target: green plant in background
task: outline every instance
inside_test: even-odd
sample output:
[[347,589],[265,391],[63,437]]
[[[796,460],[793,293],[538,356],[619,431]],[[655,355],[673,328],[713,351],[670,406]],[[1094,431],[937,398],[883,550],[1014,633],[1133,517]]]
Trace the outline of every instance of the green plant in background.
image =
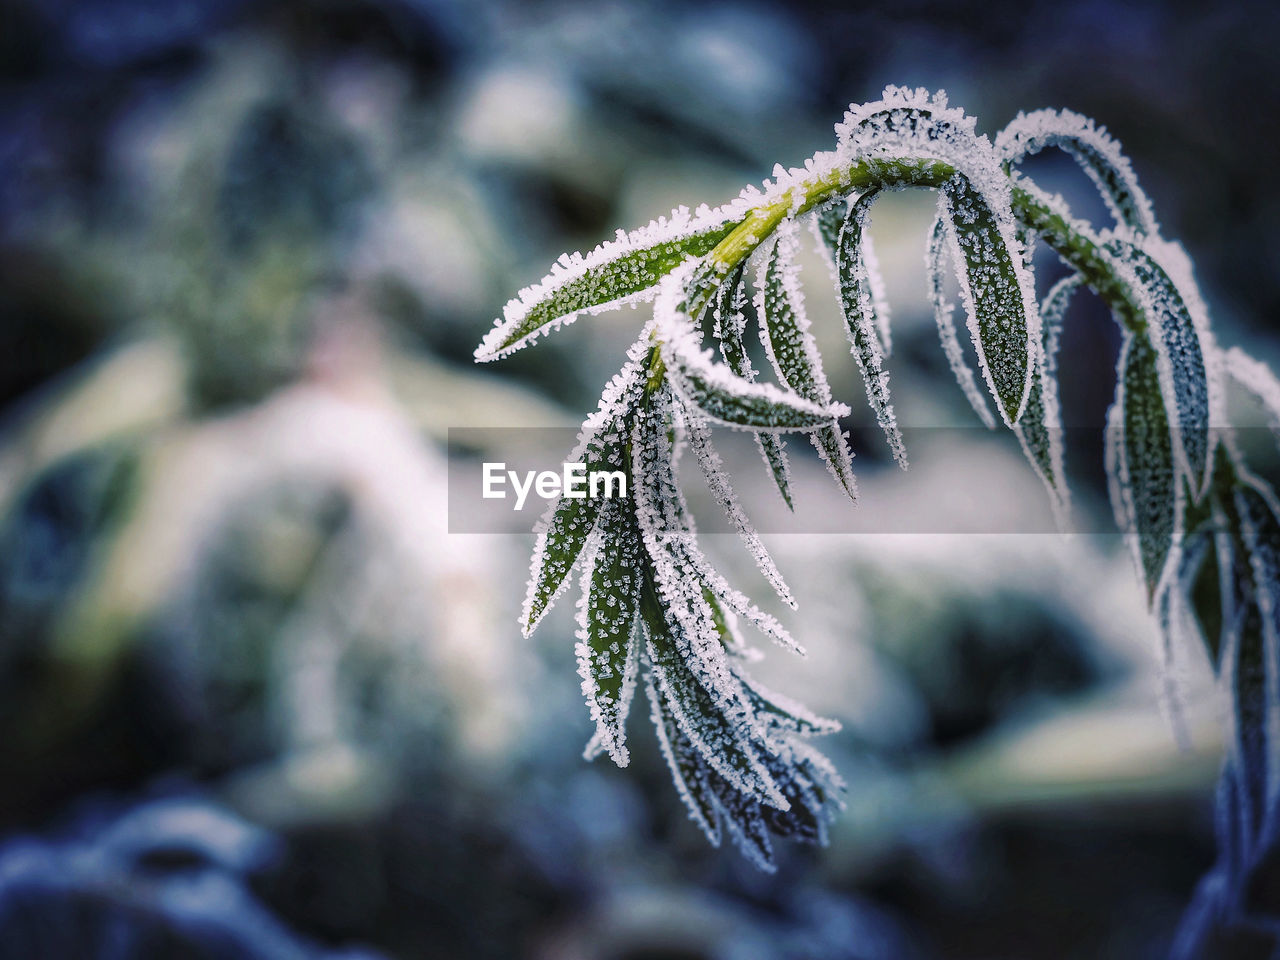
[[[479,360],[500,359],[584,314],[654,299],[654,315],[583,430],[571,460],[629,472],[633,496],[626,500],[562,499],[541,523],[522,627],[529,633],[580,568],[579,653],[584,692],[598,729],[586,752],[628,762],[623,729],[634,688],[642,676],[661,744],[689,813],[715,844],[725,828],[756,864],[772,868],[771,834],[821,841],[842,787],[828,761],[807,742],[835,725],[760,687],[744,669],[750,655],[737,630],[739,617],[785,646],[798,649],[782,626],[724,581],[703,554],[673,467],[680,450],[691,447],[713,492],[776,593],[792,607],[795,601],[732,492],[710,437],[712,422],[751,431],[783,499],[792,504],[784,433],[806,433],[845,494],[857,495],[846,436],[808,326],[795,263],[802,228],[809,227],[829,260],[849,339],[873,411],[896,461],[908,465],[889,386],[890,326],[867,226],[871,205],[885,191],[917,187],[937,190],[939,209],[927,244],[932,296],[941,343],[961,388],[984,424],[1012,429],[1062,519],[1069,511],[1058,397],[1057,342],[1067,302],[1081,285],[1103,298],[1123,332],[1116,393],[1105,430],[1111,499],[1119,527],[1129,539],[1149,604],[1169,643],[1202,642],[1231,699],[1233,723],[1220,801],[1221,863],[1202,888],[1200,913],[1247,912],[1245,881],[1269,850],[1280,822],[1280,512],[1270,487],[1250,474],[1224,425],[1225,385],[1234,381],[1280,413],[1280,384],[1264,365],[1216,344],[1182,247],[1162,239],[1150,206],[1118,144],[1086,117],[1054,110],[1020,115],[992,143],[941,94],[890,87],[878,102],[852,107],[837,129],[838,145],[721,207],[679,211],[583,255],[564,256],[542,282],[521,292],[475,353]],[[1047,147],[1067,151],[1096,184],[1115,222],[1104,230],[1082,222],[1018,170],[1022,159]],[[1032,259],[1039,241],[1054,251],[1070,271],[1038,301]],[[760,381],[745,348],[749,286],[762,343],[777,383]],[[944,286],[953,264],[979,369],[967,362]],[[703,345],[707,332],[720,352],[718,361]]]

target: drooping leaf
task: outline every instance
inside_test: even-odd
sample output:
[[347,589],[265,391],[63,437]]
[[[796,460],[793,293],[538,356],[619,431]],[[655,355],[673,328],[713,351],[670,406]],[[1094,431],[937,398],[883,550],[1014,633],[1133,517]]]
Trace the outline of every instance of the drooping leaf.
[[1002,220],[983,195],[966,177],[956,176],[941,192],[950,226],[949,235],[958,265],[961,291],[981,369],[1004,421],[1011,426],[1021,418],[1034,378],[1035,358],[1039,348],[1039,322],[1033,299],[1027,297],[1030,282],[1018,251],[1011,248],[1009,231],[1001,229]]
[[734,717],[727,716],[690,669],[670,632],[670,624],[664,617],[660,621],[650,609],[645,611],[646,651],[654,682],[680,728],[706,764],[736,790],[763,803],[785,807],[786,802],[766,770],[756,749]]
[[[816,344],[811,333],[797,276],[795,258],[797,244],[794,221],[788,221],[778,228],[776,241],[757,285],[757,312],[759,316],[761,340],[779,381],[804,398],[822,407],[832,406],[830,389],[823,371]],[[810,433],[811,440],[834,478],[846,495],[856,500],[856,486],[851,463],[852,454],[837,422],[832,421]]]
[[718,847],[721,841],[720,814],[714,801],[709,780],[709,771],[701,756],[685,735],[653,678],[648,677],[645,684],[660,748],[667,763],[679,796],[684,803],[692,820],[697,824],[712,845]]
[[755,528],[747,517],[731,486],[719,454],[712,444],[711,433],[705,421],[690,416],[686,423],[686,439],[694,453],[712,494],[732,524],[760,570],[782,600],[790,606],[795,607],[795,599]]
[[994,429],[996,422],[985,395],[978,387],[972,370],[965,359],[955,326],[954,306],[945,296],[945,283],[948,275],[947,260],[950,255],[949,224],[942,210],[942,202],[939,198],[939,212],[931,228],[926,259],[929,270],[930,297],[942,347],[955,378],[969,404],[987,429]]
[[1022,419],[1014,426],[1014,431],[1026,455],[1050,492],[1059,520],[1064,522],[1070,501],[1064,467],[1064,439],[1058,390],[1057,357],[1063,317],[1072,295],[1082,282],[1078,274],[1072,274],[1057,282],[1049,291],[1041,308],[1042,336],[1040,353],[1036,363],[1037,375],[1032,387]]
[[1120,268],[1129,277],[1138,297],[1143,316],[1151,328],[1151,339],[1157,350],[1161,386],[1176,434],[1176,451],[1181,471],[1188,479],[1197,497],[1204,488],[1207,478],[1210,405],[1208,376],[1199,332],[1185,297],[1166,270],[1149,251],[1116,238],[1108,244],[1108,250],[1117,258]]
[[680,400],[713,421],[736,427],[768,431],[807,431],[826,426],[835,417],[846,415],[849,409],[839,404],[819,405],[792,391],[781,390],[770,384],[753,382],[736,375],[725,365],[713,363],[710,353],[702,348],[697,332],[679,306],[680,286],[674,284],[661,291],[655,311],[655,332],[669,381]]
[[625,724],[634,690],[639,659],[636,626],[644,557],[643,540],[629,502],[608,501],[599,519],[600,543],[589,569],[584,571],[577,653],[584,694],[602,746],[620,767],[626,767],[630,757],[625,744]]
[[[853,354],[865,386],[869,403],[885,436],[895,460],[904,470],[908,466],[904,444],[890,399],[888,374],[883,367],[883,347],[880,316],[884,305],[878,304],[866,256],[866,248],[870,238],[865,231],[869,206],[876,195],[872,191],[849,206],[832,245],[839,288],[839,300]],[[830,221],[823,228],[823,235],[830,241]]]
[[1149,199],[1139,185],[1130,163],[1117,142],[1091,119],[1067,110],[1040,110],[1018,115],[997,137],[996,150],[1007,163],[1016,164],[1048,147],[1056,147],[1069,154],[1093,181],[1117,224],[1145,234],[1156,234],[1157,226]]
[[1130,334],[1125,341],[1119,365],[1116,401],[1109,412],[1107,461],[1112,502],[1120,528],[1135,546],[1136,558],[1146,586],[1148,601],[1153,601],[1181,524],[1178,477],[1174,464],[1173,441],[1157,368],[1157,353],[1145,337]]
[[[596,498],[563,496],[546,511],[536,528],[537,540],[532,560],[531,577],[521,616],[522,631],[528,636],[565,588],[570,574],[595,528],[602,501]],[[644,381],[642,349],[633,347],[626,365],[605,390],[599,408],[584,424],[574,450],[566,463],[585,463],[588,472],[599,470],[626,470],[625,447],[635,406],[641,394]]]
[[[744,313],[746,299],[744,265],[740,266],[724,280],[713,303],[714,334],[720,343],[721,354],[732,373],[747,380],[755,380],[756,373],[749,359],[745,342],[746,319]],[[783,438],[777,434],[765,432],[754,432],[754,438],[780,494],[789,509],[794,509],[790,488],[789,466]]]

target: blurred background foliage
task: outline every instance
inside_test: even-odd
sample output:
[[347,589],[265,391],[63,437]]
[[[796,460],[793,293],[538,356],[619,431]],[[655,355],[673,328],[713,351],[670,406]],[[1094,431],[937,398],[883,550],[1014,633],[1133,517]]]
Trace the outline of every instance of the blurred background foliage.
[[[559,610],[531,644],[515,628],[529,539],[449,535],[445,516],[447,427],[571,424],[588,410],[640,323],[630,312],[582,325],[493,369],[473,369],[470,352],[506,299],[556,258],[683,204],[724,201],[771,170],[826,148],[844,107],[894,83],[944,87],[992,133],[1019,109],[1061,105],[1099,118],[1124,142],[1166,225],[1195,261],[1220,336],[1275,364],[1280,277],[1275,270],[1279,12],[1270,4],[899,2],[874,11],[853,5],[479,0],[274,0],[6,0],[0,7],[0,724],[0,957],[346,957],[652,960],[1160,957],[1213,850],[1211,793],[1220,758],[1217,710],[1199,651],[1156,651],[1127,562],[1110,537],[779,537],[775,550],[803,605],[792,621],[810,659],[768,658],[766,678],[847,725],[831,748],[852,789],[828,850],[788,852],[773,878],[706,846],[686,819],[643,724],[628,772],[579,759],[589,728],[574,669],[571,615]],[[934,339],[921,260],[931,199],[897,195],[878,206],[874,230],[896,314],[894,377],[903,422],[920,427],[968,422]],[[1079,303],[1066,330],[1062,363],[1067,425],[1097,425],[1111,397],[1117,336],[1100,307]],[[916,451],[916,468],[941,490],[954,463],[981,455],[1006,471],[1001,497],[1042,498],[1014,448],[943,443]],[[858,451],[865,509],[894,494],[895,476],[875,448]],[[1083,214],[1095,213],[1087,183],[1047,156],[1036,169]],[[1086,510],[1102,481],[1099,451],[1071,450]],[[834,308],[810,294],[819,336],[841,341]],[[1272,943],[1238,936],[1219,955],[1271,957]],[[849,363],[830,372],[839,392],[860,391]],[[800,486],[823,483],[817,460],[797,464]]]

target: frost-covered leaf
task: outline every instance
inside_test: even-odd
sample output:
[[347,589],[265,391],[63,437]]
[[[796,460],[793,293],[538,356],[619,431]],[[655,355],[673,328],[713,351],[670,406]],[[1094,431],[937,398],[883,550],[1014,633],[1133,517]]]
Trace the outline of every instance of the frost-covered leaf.
[[1234,663],[1233,691],[1243,784],[1249,807],[1248,824],[1259,848],[1275,840],[1280,817],[1280,519],[1272,492],[1256,479],[1248,476],[1235,490],[1235,506],[1252,581],[1252,597],[1246,602],[1243,622],[1237,636]]
[[670,770],[678,794],[688,810],[690,817],[700,828],[713,846],[719,847],[721,839],[720,816],[713,798],[709,777],[709,769],[680,727],[651,675],[646,680],[646,691],[651,705],[651,714],[661,750]]
[[774,431],[806,431],[826,426],[835,417],[846,415],[849,409],[839,404],[820,405],[792,391],[782,390],[770,384],[753,382],[736,375],[726,366],[712,362],[710,351],[702,349],[697,332],[679,306],[681,290],[678,282],[665,284],[655,309],[655,331],[670,383],[681,400],[713,421],[736,427]]
[[830,220],[820,221],[823,236],[832,247],[841,308],[854,357],[864,382],[869,403],[885,436],[895,460],[904,469],[908,466],[904,442],[890,401],[888,373],[883,367],[886,326],[882,322],[886,307],[869,270],[869,236],[866,232],[867,214],[875,193],[868,193],[849,206],[832,241]]
[[746,715],[727,715],[690,669],[673,636],[667,618],[646,604],[644,623],[647,638],[646,651],[654,682],[681,730],[706,764],[736,790],[762,803],[785,808],[786,803],[749,738],[750,726]]
[[960,287],[981,369],[1004,421],[1011,426],[1020,419],[1034,380],[1035,357],[1039,349],[1040,325],[1034,298],[1027,295],[1031,282],[1010,230],[1003,222],[1011,216],[993,209],[986,198],[966,177],[956,176],[941,192],[950,226],[949,236],[957,265]]
[[1138,297],[1143,316],[1151,328],[1151,339],[1157,350],[1161,387],[1176,430],[1176,453],[1182,474],[1188,478],[1197,497],[1207,481],[1209,444],[1210,386],[1200,336],[1188,299],[1196,295],[1190,291],[1184,296],[1175,284],[1170,273],[1153,255],[1154,244],[1145,249],[1115,238],[1107,245]]
[[996,150],[1006,162],[1014,164],[1048,147],[1057,147],[1073,157],[1097,187],[1117,225],[1147,234],[1155,234],[1158,229],[1149,200],[1139,185],[1130,163],[1115,140],[1091,119],[1067,110],[1039,110],[1019,115],[997,136]]
[[713,447],[710,430],[705,422],[695,417],[686,420],[686,440],[693,451],[711,492],[733,526],[762,573],[783,601],[794,608],[795,602],[793,595],[739,502],[731,486],[719,454]]
[[754,605],[744,594],[730,586],[716,570],[690,537],[668,540],[667,547],[678,557],[681,568],[690,578],[713,596],[730,612],[745,620],[761,633],[784,648],[804,657],[804,651],[777,620]]
[[[797,242],[795,221],[787,221],[778,228],[776,241],[761,275],[757,277],[757,293],[756,304],[761,340],[778,380],[797,394],[824,408],[832,405],[831,392],[821,365],[821,360],[811,332],[797,273],[796,256]],[[856,486],[851,463],[852,454],[837,422],[833,422],[810,433],[811,440],[841,489],[852,499],[856,499]]]
[[778,693],[768,690],[739,672],[739,676],[755,711],[771,728],[807,736],[825,735],[837,732],[842,728],[838,721],[818,716],[799,703]]
[[653,296],[653,288],[668,274],[691,257],[703,256],[731,231],[737,222],[727,209],[701,209],[692,215],[684,207],[640,229],[624,234],[586,254],[563,255],[547,278],[523,291],[505,306],[504,315],[476,349],[476,359],[486,361],[501,358],[533,342],[540,334],[574,321],[579,315],[597,313]]
[[1063,317],[1072,295],[1082,282],[1077,273],[1061,279],[1050,289],[1040,310],[1042,326],[1041,350],[1036,362],[1037,376],[1033,384],[1022,419],[1014,427],[1014,431],[1025,453],[1048,489],[1060,521],[1064,521],[1070,502],[1064,467],[1063,431],[1058,391],[1057,357]]
[[[732,372],[745,380],[754,381],[757,375],[749,359],[745,342],[746,318],[744,312],[746,298],[744,264],[731,273],[720,286],[713,304],[713,334],[719,342],[722,356]],[[777,434],[766,432],[754,432],[754,438],[779,492],[789,509],[794,509],[790,488],[789,465],[783,438]]]
[[608,501],[599,520],[600,543],[588,568],[584,570],[577,653],[583,689],[600,744],[621,768],[630,761],[625,742],[625,724],[634,690],[638,660],[638,646],[635,635],[644,557],[643,539],[629,502]]
[[740,792],[720,778],[713,777],[712,782],[717,802],[730,836],[738,850],[760,870],[769,873],[776,871],[769,827],[764,818],[762,805],[751,797]]
[[[595,527],[603,500],[588,497],[574,498],[564,496],[550,506],[536,528],[537,540],[533,556],[531,577],[521,616],[522,630],[526,636],[530,634],[566,586],[570,574]],[[627,364],[606,388],[597,411],[584,423],[575,448],[565,463],[586,463],[586,471],[626,469],[625,448],[634,406],[639,400],[644,384],[644,369],[642,343],[631,349]]]
[[1123,347],[1118,369],[1117,397],[1108,416],[1107,461],[1112,501],[1118,524],[1134,544],[1136,558],[1147,589],[1148,600],[1153,600],[1181,526],[1181,505],[1179,501],[1179,481],[1174,463],[1173,440],[1157,367],[1157,353],[1145,337],[1129,334]]
[[[1237,553],[1226,517],[1220,504],[1222,495],[1230,496],[1234,476],[1229,463],[1215,471],[1215,490],[1199,501],[1189,495],[1184,495],[1183,543],[1176,577],[1168,587],[1168,593],[1179,594],[1196,629],[1215,674],[1220,669],[1227,621],[1226,604],[1232,593]],[[1226,450],[1220,446],[1216,455],[1219,460],[1226,460]]]
[[987,399],[978,386],[972,370],[965,359],[955,326],[954,305],[946,298],[946,279],[949,275],[947,261],[951,255],[949,238],[950,228],[942,209],[942,202],[940,197],[939,212],[930,231],[926,261],[930,284],[930,297],[942,347],[955,378],[969,404],[988,429],[994,429],[996,422]]

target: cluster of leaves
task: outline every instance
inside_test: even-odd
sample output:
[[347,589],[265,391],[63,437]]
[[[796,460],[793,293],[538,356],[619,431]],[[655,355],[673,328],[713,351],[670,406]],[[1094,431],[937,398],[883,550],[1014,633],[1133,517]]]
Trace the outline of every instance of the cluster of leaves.
[[[749,654],[736,629],[738,617],[785,646],[796,646],[779,624],[727,584],[703,555],[673,468],[680,450],[692,447],[709,485],[778,596],[794,607],[793,598],[734,496],[711,442],[710,423],[752,431],[782,498],[792,503],[783,433],[806,433],[844,493],[856,497],[851,455],[807,320],[795,262],[803,226],[826,256],[867,398],[896,461],[908,465],[889,390],[890,324],[867,226],[870,207],[884,191],[919,186],[938,190],[938,209],[928,244],[931,291],[941,344],[963,392],[984,424],[1012,429],[1061,518],[1071,509],[1064,470],[1056,353],[1062,320],[1074,291],[1086,285],[1107,302],[1125,335],[1105,440],[1112,501],[1152,607],[1171,643],[1193,634],[1202,641],[1232,698],[1236,721],[1223,789],[1223,864],[1217,904],[1233,910],[1244,878],[1271,844],[1280,816],[1280,510],[1271,491],[1248,471],[1221,424],[1225,381],[1235,380],[1280,412],[1280,384],[1260,363],[1217,347],[1182,248],[1162,239],[1150,205],[1117,143],[1087,118],[1058,110],[1019,115],[992,143],[941,94],[890,87],[878,102],[852,107],[837,128],[837,147],[715,209],[683,210],[581,255],[565,256],[541,283],[520,293],[476,352],[481,361],[504,356],[583,314],[654,299],[654,315],[584,429],[572,460],[629,473],[633,495],[629,501],[561,500],[542,522],[523,624],[529,632],[580,566],[579,651],[584,690],[598,729],[587,755],[606,752],[625,765],[624,723],[637,677],[643,677],[660,740],[688,811],[715,843],[726,825],[744,851],[765,868],[771,865],[769,833],[820,841],[838,801],[839,779],[805,738],[836,727],[756,685],[742,668]],[[1115,222],[1103,231],[1074,219],[1061,199],[1042,192],[1018,168],[1024,158],[1050,146],[1069,153],[1096,184]],[[1038,242],[1047,242],[1070,271],[1038,300],[1032,257]],[[754,287],[754,316],[776,383],[761,381],[746,349],[748,285]],[[967,361],[945,287],[953,267],[978,368]],[[709,329],[719,360],[702,343]]]

